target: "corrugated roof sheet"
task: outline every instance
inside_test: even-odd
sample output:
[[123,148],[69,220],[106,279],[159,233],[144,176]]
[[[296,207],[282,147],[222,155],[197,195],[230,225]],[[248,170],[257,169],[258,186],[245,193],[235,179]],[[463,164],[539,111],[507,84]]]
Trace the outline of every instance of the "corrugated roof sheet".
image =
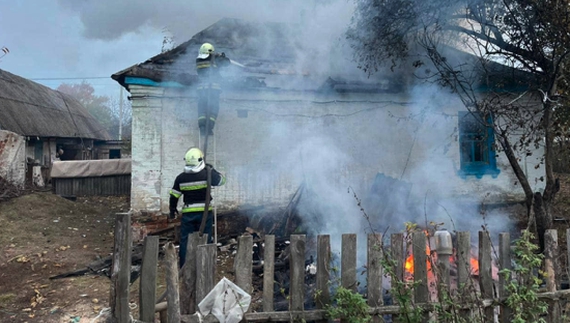
[[7,130],[26,136],[80,138],[102,140],[112,139],[106,129],[73,97],[0,69],[0,129]]

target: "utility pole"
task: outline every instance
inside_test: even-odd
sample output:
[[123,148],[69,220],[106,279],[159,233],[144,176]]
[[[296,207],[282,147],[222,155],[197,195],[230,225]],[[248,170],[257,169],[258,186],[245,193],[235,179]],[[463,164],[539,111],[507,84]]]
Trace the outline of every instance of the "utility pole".
[[120,90],[119,115],[119,140],[122,140],[122,131],[123,113],[123,94],[124,90],[123,86],[119,85],[120,86]]

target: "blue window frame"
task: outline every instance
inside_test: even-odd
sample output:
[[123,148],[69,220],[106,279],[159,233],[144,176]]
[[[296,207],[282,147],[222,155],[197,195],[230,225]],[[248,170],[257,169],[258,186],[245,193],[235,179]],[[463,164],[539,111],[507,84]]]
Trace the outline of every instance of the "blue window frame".
[[494,133],[492,125],[493,120],[491,115],[483,116],[477,112],[461,111],[458,116],[459,118],[459,137],[460,159],[460,166],[459,175],[463,178],[470,176],[475,176],[480,179],[485,175],[491,175],[494,179],[499,175],[500,171],[496,165],[496,158]]

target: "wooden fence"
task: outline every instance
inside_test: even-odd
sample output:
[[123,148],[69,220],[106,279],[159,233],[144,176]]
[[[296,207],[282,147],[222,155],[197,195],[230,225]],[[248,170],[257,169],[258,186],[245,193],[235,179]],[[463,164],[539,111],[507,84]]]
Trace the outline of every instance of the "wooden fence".
[[[474,322],[474,314],[486,322],[511,322],[511,309],[506,306],[505,298],[509,296],[504,275],[495,275],[498,270],[511,268],[511,239],[507,232],[498,235],[498,246],[493,246],[488,232],[480,231],[478,235],[478,275],[474,278],[471,264],[472,247],[470,232],[457,232],[454,257],[442,249],[436,262],[425,252],[430,246],[429,239],[424,232],[417,232],[408,237],[401,233],[392,234],[389,239],[391,248],[382,248],[382,236],[378,234],[367,235],[366,298],[373,322],[383,322],[384,317],[389,316],[393,322],[407,322],[402,316],[402,309],[398,304],[384,305],[383,279],[387,279],[383,267],[386,251],[395,262],[391,271],[394,279],[405,281],[409,278],[415,307],[423,309],[423,322],[443,322],[436,316],[436,308],[444,303],[437,303],[438,291],[442,288],[465,302],[459,305],[458,315],[467,322]],[[161,322],[218,322],[213,316],[199,317],[196,313],[197,305],[215,285],[217,246],[205,243],[207,238],[194,234],[189,237],[187,263],[179,272],[176,252],[173,243],[165,244],[166,292],[166,302],[156,303],[156,282],[159,246],[158,236],[145,237],[142,267],[140,277],[139,320],[131,320],[129,313],[129,292],[131,245],[129,214],[118,214],[116,220],[111,296],[112,321],[121,323],[132,322],[154,322],[155,314],[159,311]],[[331,304],[330,284],[331,280],[331,244],[329,235],[318,235],[316,243],[316,294],[311,297],[315,302],[315,308],[305,309],[306,294],[305,287],[306,235],[292,235],[290,239],[288,311],[274,311],[275,237],[267,234],[264,238],[264,252],[262,303],[262,311],[245,313],[244,320],[250,322],[303,322],[308,321],[327,322],[326,304]],[[546,290],[538,294],[538,298],[545,301],[549,307],[545,322],[562,322],[563,308],[570,290],[559,290],[560,276],[557,230],[548,230],[546,237],[546,249],[544,267],[548,275],[546,279]],[[357,292],[358,279],[357,264],[357,234],[342,234],[339,285]],[[252,264],[253,238],[247,234],[238,238],[238,250],[235,256],[235,283],[248,293],[252,292]],[[398,294],[396,284],[392,284],[391,295]],[[409,260],[410,250],[413,254],[413,268]],[[565,233],[570,236],[570,229]]]

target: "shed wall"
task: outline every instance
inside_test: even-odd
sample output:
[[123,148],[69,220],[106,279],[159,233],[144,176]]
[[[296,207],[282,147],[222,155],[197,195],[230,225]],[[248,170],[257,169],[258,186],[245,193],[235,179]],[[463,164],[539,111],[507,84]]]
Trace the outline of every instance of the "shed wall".
[[0,176],[18,185],[24,185],[25,181],[26,169],[25,159],[26,153],[26,142],[24,137],[12,132],[4,130],[0,130]]

